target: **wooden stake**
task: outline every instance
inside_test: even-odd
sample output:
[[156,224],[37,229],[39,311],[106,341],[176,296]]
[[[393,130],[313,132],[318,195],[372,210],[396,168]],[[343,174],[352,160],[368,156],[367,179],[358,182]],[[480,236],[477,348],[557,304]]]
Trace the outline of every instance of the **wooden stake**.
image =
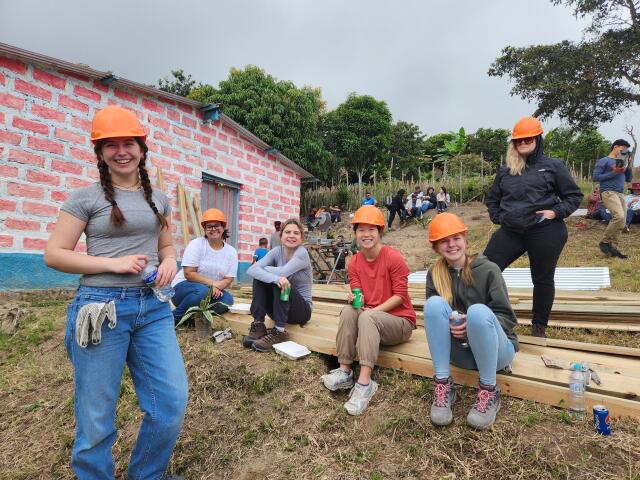
[[164,181],[163,177],[163,173],[161,167],[158,166],[156,169],[156,178],[157,188],[162,191],[166,193]]
[[178,183],[177,188],[178,197],[179,203],[180,214],[180,218],[183,235],[183,245],[186,247],[191,239],[189,232],[188,223],[188,217],[186,204],[185,199],[185,193],[184,189],[180,183]]
[[192,229],[195,235],[199,236],[203,236],[204,232],[198,220],[199,217],[196,215],[192,200],[188,192],[185,190],[184,195],[185,193],[185,200],[187,208],[191,222]]

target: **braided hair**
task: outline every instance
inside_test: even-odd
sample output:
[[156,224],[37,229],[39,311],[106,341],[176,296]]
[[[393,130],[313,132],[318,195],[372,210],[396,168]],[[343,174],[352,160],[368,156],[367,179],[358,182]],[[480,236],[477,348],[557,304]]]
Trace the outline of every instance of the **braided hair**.
[[[101,140],[96,143],[94,148],[98,161],[97,165],[99,172],[101,186],[106,200],[111,204],[112,208],[110,219],[110,223],[115,227],[123,227],[127,222],[114,197],[115,194],[110,172],[106,163],[102,158],[101,151],[105,140]],[[148,173],[145,165],[148,148],[143,139],[139,137],[133,137],[141,149],[143,153],[138,167],[139,171],[139,175],[145,199],[154,213],[162,228],[167,228],[168,224],[167,220],[158,210],[152,198],[152,188]]]

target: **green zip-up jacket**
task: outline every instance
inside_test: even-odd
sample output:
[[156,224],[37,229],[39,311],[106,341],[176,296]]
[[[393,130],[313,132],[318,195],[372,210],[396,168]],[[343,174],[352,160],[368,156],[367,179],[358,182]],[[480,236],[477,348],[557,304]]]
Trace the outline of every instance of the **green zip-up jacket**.
[[[472,261],[473,284],[468,286],[462,282],[461,274],[449,266],[449,270],[452,279],[453,295],[453,303],[452,308],[466,314],[470,305],[483,304],[490,308],[496,316],[507,336],[514,346],[516,352],[519,348],[517,337],[514,328],[518,322],[509,300],[506,285],[499,267],[482,255],[478,255]],[[435,288],[430,269],[427,274],[426,283],[426,299],[439,294]]]

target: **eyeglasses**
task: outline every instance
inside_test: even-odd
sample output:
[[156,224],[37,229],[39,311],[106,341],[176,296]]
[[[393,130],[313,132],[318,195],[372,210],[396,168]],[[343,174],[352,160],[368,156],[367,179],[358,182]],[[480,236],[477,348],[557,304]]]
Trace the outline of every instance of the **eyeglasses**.
[[535,142],[535,137],[530,137],[526,138],[521,138],[512,140],[515,145],[516,143],[516,145],[521,143],[528,144]]
[[210,224],[204,226],[205,231],[208,231],[216,229],[222,229],[225,227],[221,224]]

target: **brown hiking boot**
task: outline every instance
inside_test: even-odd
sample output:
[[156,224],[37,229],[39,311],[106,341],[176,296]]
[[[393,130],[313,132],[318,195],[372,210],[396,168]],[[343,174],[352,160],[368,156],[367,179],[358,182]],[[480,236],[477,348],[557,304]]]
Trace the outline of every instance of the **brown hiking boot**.
[[532,323],[532,326],[531,335],[535,337],[546,338],[546,326],[540,324],[534,323]]
[[253,321],[251,325],[249,330],[249,334],[243,337],[242,343],[245,348],[251,348],[254,342],[258,340],[268,334],[267,329],[264,322]]
[[253,349],[260,352],[265,352],[270,350],[274,344],[285,342],[289,340],[289,334],[285,331],[280,331],[275,327],[268,331],[270,332],[267,335],[253,342]]

